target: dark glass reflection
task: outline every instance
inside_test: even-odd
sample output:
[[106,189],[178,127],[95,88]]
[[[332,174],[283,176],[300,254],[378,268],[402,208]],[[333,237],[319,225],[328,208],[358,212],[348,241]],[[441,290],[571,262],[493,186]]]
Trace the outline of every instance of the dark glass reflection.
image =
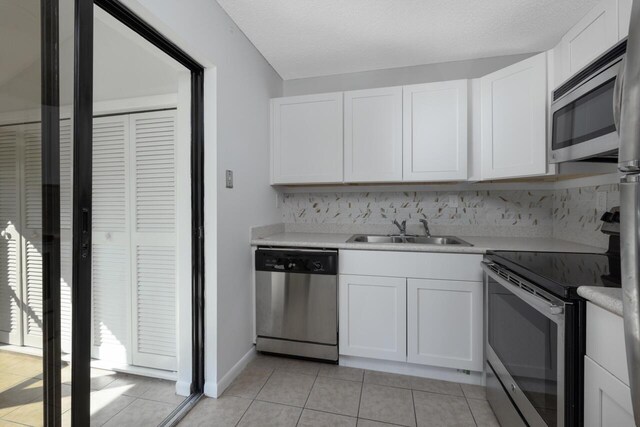
[[557,325],[495,281],[490,280],[488,302],[489,344],[522,391],[549,427],[557,424],[558,365],[557,360]]
[[613,90],[616,79],[612,79],[594,90],[557,111],[553,115],[553,127],[552,146],[554,150],[574,145],[615,131],[613,112]]

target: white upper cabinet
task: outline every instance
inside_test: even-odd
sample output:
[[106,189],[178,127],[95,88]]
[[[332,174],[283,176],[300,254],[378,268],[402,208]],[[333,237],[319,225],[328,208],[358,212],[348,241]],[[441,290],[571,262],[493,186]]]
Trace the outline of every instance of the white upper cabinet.
[[622,39],[627,37],[629,30],[631,11],[633,0],[618,0],[618,39]]
[[403,87],[403,181],[438,181],[467,180],[467,80],[451,81],[407,86]]
[[546,53],[542,53],[483,77],[481,81],[481,168],[482,180],[544,175],[547,169],[546,150],[546,100],[547,76]]
[[402,171],[402,87],[384,88],[344,92],[344,172],[345,182],[382,182],[401,181],[403,176]]
[[342,93],[329,93],[323,94],[271,99],[271,184],[332,183],[343,182],[343,102]]
[[561,44],[564,56],[563,63],[563,75],[565,79],[571,76],[618,41],[619,37],[618,28],[618,0],[602,0],[562,38]]

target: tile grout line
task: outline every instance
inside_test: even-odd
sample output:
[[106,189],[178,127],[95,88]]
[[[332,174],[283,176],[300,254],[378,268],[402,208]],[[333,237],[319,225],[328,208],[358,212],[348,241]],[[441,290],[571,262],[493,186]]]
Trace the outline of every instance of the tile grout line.
[[[256,394],[254,398],[251,399],[251,402],[247,407],[241,416],[238,420],[234,425],[234,426],[238,426],[248,411],[249,409],[257,399],[257,397],[269,380],[275,372],[277,368],[273,367],[266,380],[260,388]],[[245,367],[241,373],[238,376],[247,368]],[[223,393],[220,397],[224,396],[224,391]],[[237,397],[239,396],[234,396]]]
[[417,419],[417,412],[416,407],[414,390],[412,388],[411,392],[412,396],[412,401],[414,412],[414,419],[416,424],[414,425],[418,426]]
[[358,405],[358,409],[356,417],[357,419],[360,418],[360,410],[362,402],[364,388],[365,378],[367,370],[363,370],[363,374],[361,386],[360,397]]
[[477,422],[474,414],[469,403],[469,399],[465,397],[465,401],[470,412],[475,425],[478,426],[478,422]]
[[[120,410],[113,415],[101,425],[103,426],[107,424],[109,422],[115,417],[134,403],[134,402],[139,399],[136,396],[130,403],[126,405]],[[126,396],[126,395],[120,395],[122,396]],[[128,397],[133,397],[131,396],[127,396]],[[90,398],[91,400],[91,395]]]
[[[311,388],[310,389],[304,404],[300,412],[300,414],[296,423],[296,427],[299,424],[300,420],[308,402],[310,395],[313,390],[313,388],[315,385],[317,381],[318,377],[317,373]],[[319,369],[318,372],[319,374]]]

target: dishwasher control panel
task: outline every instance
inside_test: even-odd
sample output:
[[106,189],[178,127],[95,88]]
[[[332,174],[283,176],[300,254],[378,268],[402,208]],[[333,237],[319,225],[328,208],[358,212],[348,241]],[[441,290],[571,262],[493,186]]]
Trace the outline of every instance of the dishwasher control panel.
[[255,254],[255,265],[256,271],[263,271],[314,274],[318,274],[337,275],[337,262],[338,256],[337,251],[323,251],[285,249],[259,248]]

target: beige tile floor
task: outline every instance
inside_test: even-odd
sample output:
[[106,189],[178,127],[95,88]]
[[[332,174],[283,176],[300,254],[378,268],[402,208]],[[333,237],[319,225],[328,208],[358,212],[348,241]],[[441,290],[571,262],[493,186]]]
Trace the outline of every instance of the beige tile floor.
[[244,370],[219,399],[204,398],[183,420],[180,426],[306,426],[341,426],[378,427],[394,425],[405,426],[499,426],[486,398],[483,387],[384,373],[297,360],[260,355]]
[[[175,382],[97,369],[92,369],[91,377],[91,426],[146,427],[155,427],[183,401],[184,397],[175,395]],[[41,358],[8,351],[0,349],[0,427],[15,426],[41,426],[43,417],[42,398],[42,363]],[[70,425],[70,366],[65,366],[62,371],[63,383],[62,387],[63,399],[63,425]]]

